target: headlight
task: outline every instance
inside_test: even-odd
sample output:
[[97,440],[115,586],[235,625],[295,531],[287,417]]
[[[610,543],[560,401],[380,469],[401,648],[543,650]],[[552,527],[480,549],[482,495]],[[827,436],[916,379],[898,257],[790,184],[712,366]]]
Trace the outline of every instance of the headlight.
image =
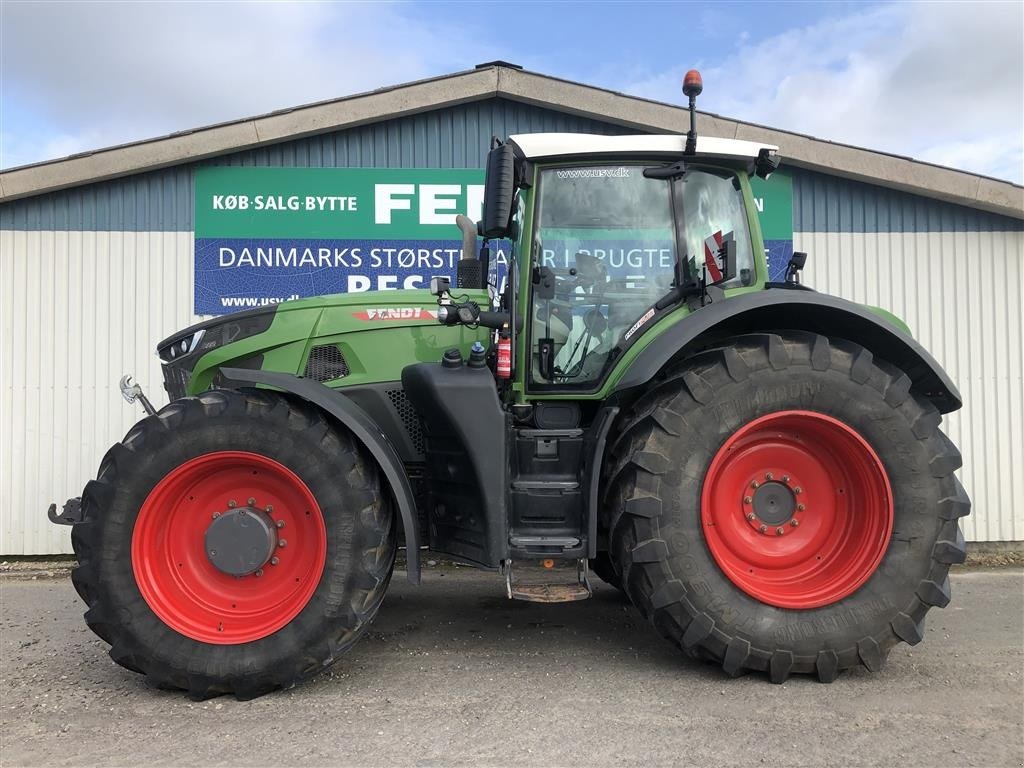
[[213,349],[265,332],[270,326],[275,315],[276,308],[261,309],[229,315],[204,322],[179,332],[159,343],[157,347],[157,354],[164,363],[177,362],[194,355],[198,357]]
[[188,355],[194,351],[202,340],[206,333],[205,329],[201,329],[189,334],[176,338],[169,343],[162,343],[158,350],[158,356],[165,362],[175,361]]

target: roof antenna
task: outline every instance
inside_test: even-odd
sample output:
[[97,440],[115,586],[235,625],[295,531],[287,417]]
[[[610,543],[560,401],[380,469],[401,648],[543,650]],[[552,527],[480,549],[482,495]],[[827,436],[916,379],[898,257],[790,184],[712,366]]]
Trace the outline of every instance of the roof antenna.
[[687,96],[689,101],[690,129],[687,135],[684,154],[693,156],[696,152],[697,137],[696,126],[696,97],[702,93],[703,87],[701,75],[697,70],[691,69],[684,76],[682,89],[685,96]]

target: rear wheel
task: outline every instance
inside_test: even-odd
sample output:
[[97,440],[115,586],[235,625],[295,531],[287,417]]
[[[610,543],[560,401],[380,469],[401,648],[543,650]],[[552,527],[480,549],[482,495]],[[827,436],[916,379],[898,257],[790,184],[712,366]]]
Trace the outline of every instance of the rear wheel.
[[933,405],[910,390],[909,377],[856,345],[811,334],[793,332],[740,337],[676,366],[629,413],[613,448],[605,513],[617,569],[632,600],[665,636],[693,655],[714,660],[730,674],[762,669],[777,683],[796,672],[811,672],[830,682],[840,670],[862,665],[876,671],[896,642],[919,642],[927,610],[949,602],[948,567],[966,555],[957,519],[969,512],[969,500],[953,473],[961,464],[958,451],[938,429],[940,417]]
[[142,672],[158,685],[185,689],[196,699],[227,692],[246,698],[305,679],[336,659],[358,639],[378,609],[391,574],[396,544],[393,518],[374,465],[349,434],[331,424],[314,408],[273,393],[217,391],[175,402],[137,424],[104,458],[96,480],[83,493],[83,522],[73,528],[73,542],[79,561],[72,578],[89,607],[86,617],[90,627],[112,646],[110,656],[127,668]]

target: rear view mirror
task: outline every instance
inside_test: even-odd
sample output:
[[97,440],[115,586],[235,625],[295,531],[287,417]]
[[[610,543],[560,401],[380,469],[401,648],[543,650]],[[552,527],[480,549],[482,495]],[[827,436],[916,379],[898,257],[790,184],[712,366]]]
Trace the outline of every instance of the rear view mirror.
[[515,162],[514,151],[511,145],[506,144],[495,147],[488,153],[485,177],[485,189],[483,215],[480,230],[482,236],[489,239],[499,239],[509,236],[515,186]]

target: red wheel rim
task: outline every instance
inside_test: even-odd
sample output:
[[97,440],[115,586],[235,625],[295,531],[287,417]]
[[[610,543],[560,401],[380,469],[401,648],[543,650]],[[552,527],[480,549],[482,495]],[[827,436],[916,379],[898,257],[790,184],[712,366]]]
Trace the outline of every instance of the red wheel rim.
[[721,569],[737,587],[762,602],[782,608],[807,609],[835,603],[853,593],[869,579],[883,557],[893,526],[893,498],[887,474],[875,451],[853,428],[836,419],[819,413],[793,410],[773,413],[751,421],[732,435],[715,455],[704,482],[702,496],[702,525],[710,552]]
[[[314,594],[325,567],[327,538],[323,515],[311,491],[295,473],[270,458],[249,452],[221,451],[190,459],[165,476],[151,491],[139,511],[132,536],[132,566],[137,585],[147,604],[168,627],[195,640],[216,644],[238,644],[257,640],[275,633],[299,614]],[[243,505],[261,510],[273,524],[277,541],[273,541],[273,557],[259,571],[240,577],[221,572],[206,555],[205,534],[214,517]]]

